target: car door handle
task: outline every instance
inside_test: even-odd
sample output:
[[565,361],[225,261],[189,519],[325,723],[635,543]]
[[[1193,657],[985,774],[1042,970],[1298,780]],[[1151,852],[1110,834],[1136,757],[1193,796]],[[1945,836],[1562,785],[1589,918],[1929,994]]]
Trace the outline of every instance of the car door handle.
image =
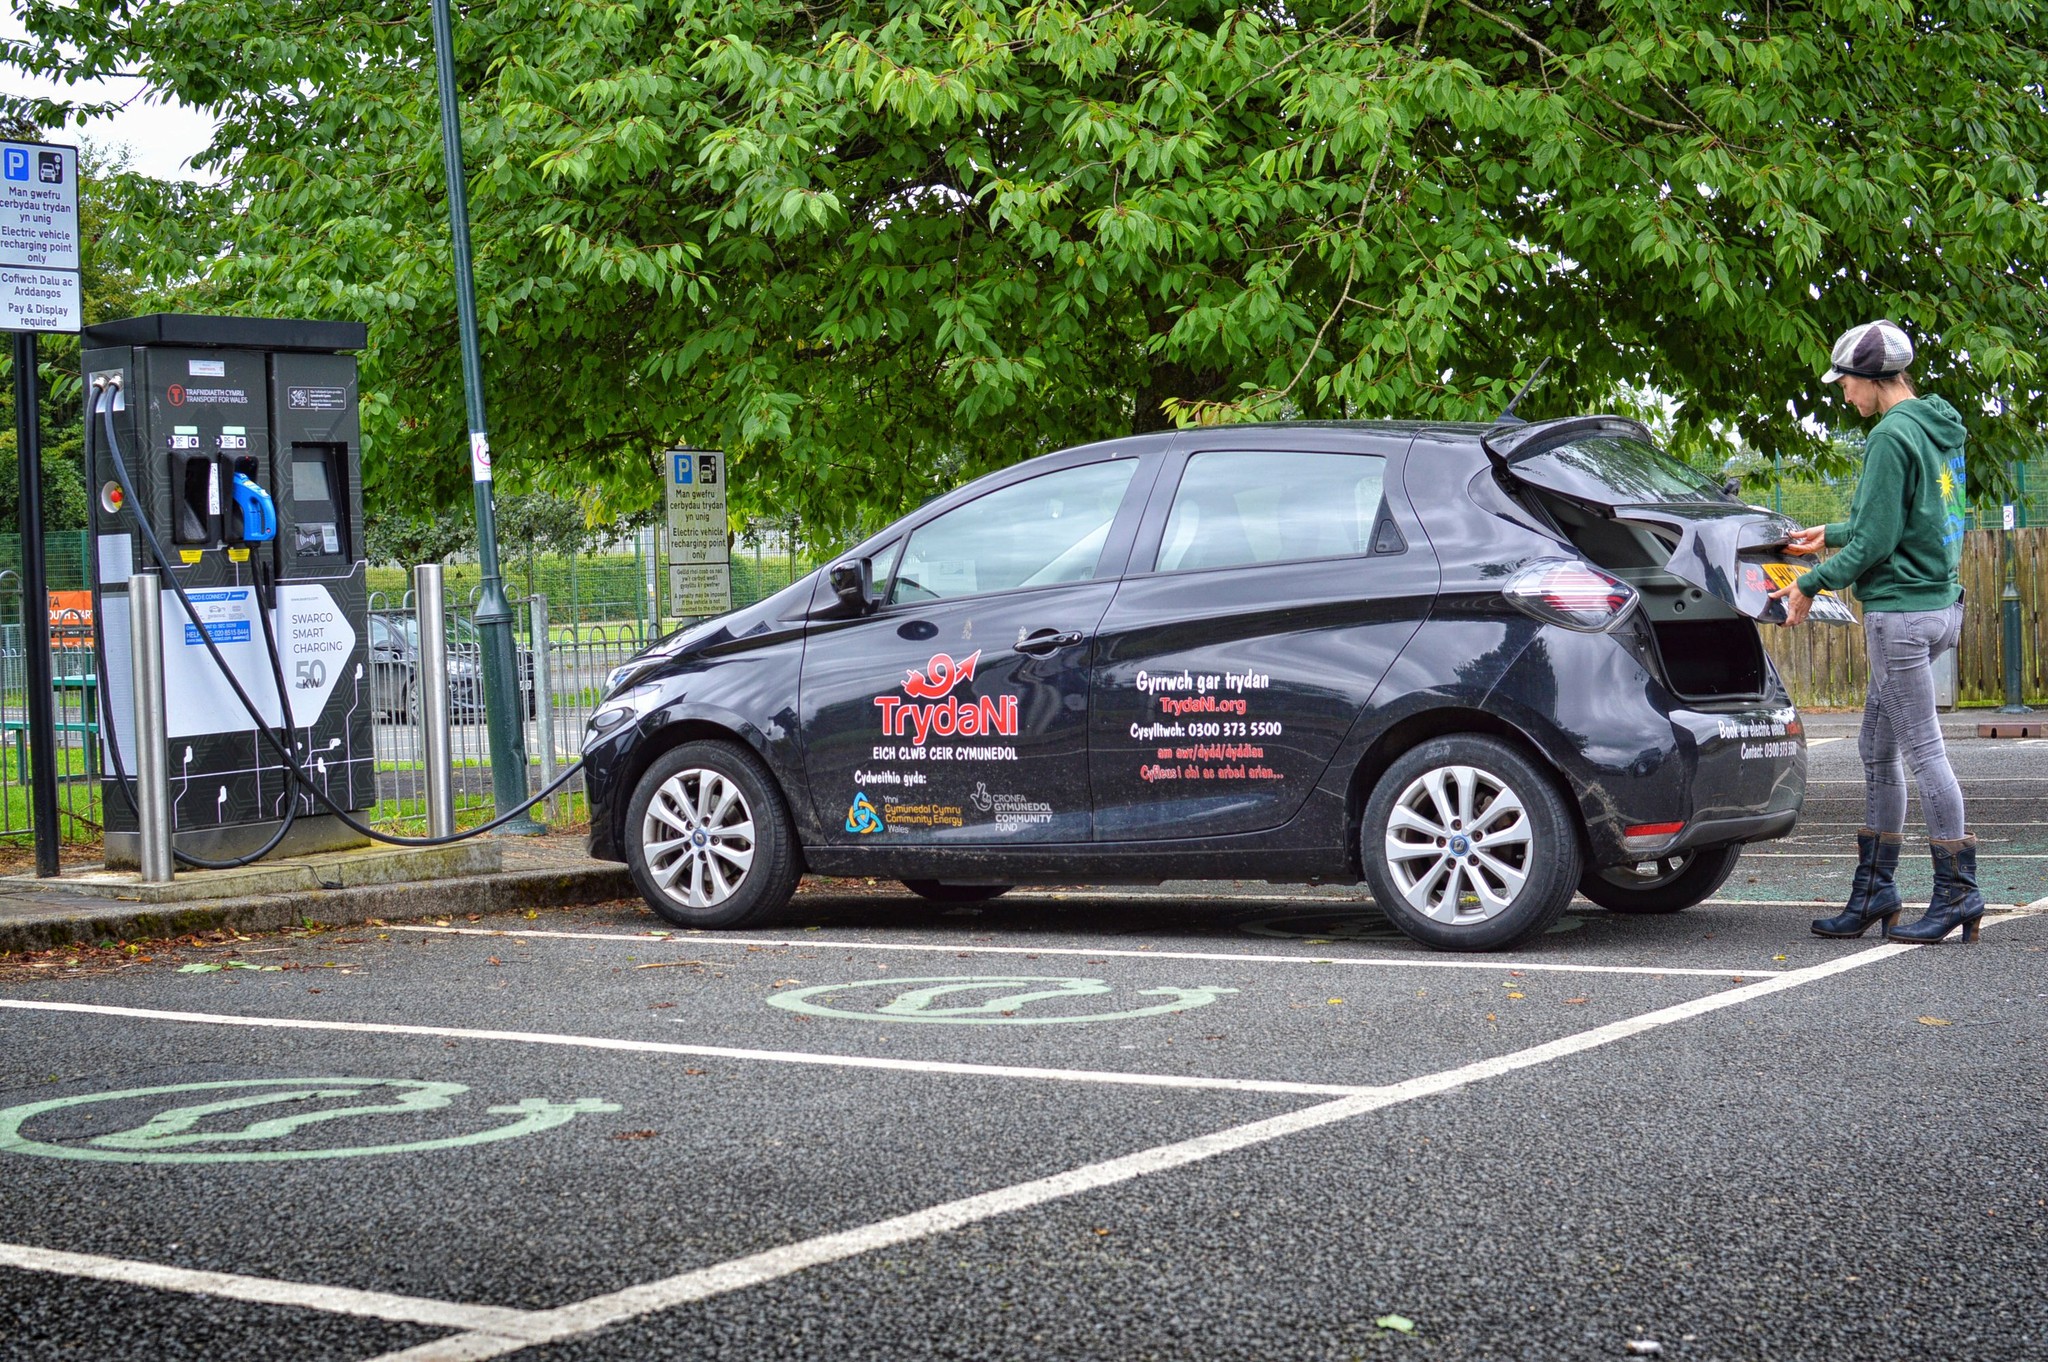
[[1050,629],[1041,629],[1027,634],[1021,633],[1015,648],[1017,652],[1038,656],[1044,656],[1061,649],[1079,644],[1084,640],[1081,632],[1069,631],[1063,632]]

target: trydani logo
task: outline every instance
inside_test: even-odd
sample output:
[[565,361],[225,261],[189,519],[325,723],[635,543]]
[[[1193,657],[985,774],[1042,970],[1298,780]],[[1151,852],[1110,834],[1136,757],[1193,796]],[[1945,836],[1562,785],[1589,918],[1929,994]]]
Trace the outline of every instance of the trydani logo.
[[864,792],[858,792],[849,809],[844,829],[849,833],[866,834],[884,831],[883,820]]
[[929,700],[941,699],[963,682],[973,678],[980,654],[980,649],[957,663],[948,653],[938,653],[931,658],[922,672],[914,668],[910,669],[904,687],[905,692],[915,698]]

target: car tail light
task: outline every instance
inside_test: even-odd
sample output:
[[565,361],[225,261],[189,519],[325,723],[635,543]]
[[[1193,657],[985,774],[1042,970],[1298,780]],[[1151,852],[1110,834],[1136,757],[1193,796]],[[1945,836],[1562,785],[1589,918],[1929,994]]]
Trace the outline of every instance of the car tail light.
[[1580,560],[1548,558],[1530,562],[1514,574],[1503,588],[1503,595],[1512,605],[1535,618],[1580,632],[1603,632],[1622,622],[1637,605],[1638,595],[1634,588],[1617,578]]

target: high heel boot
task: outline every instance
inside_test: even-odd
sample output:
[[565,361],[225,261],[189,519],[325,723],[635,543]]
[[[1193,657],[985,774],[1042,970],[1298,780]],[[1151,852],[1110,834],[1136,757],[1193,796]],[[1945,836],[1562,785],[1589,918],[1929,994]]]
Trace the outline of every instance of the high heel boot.
[[1934,885],[1927,913],[1915,923],[1887,931],[1889,940],[1930,945],[1941,941],[1960,925],[1964,944],[1976,942],[1985,906],[1976,882],[1976,839],[1971,835],[1957,840],[1930,842],[1930,850],[1934,865]]
[[1847,905],[1837,916],[1811,922],[1812,933],[1826,937],[1853,938],[1862,936],[1872,922],[1883,920],[1887,936],[1901,914],[1901,901],[1893,879],[1902,848],[1902,835],[1864,828],[1857,834],[1858,860]]

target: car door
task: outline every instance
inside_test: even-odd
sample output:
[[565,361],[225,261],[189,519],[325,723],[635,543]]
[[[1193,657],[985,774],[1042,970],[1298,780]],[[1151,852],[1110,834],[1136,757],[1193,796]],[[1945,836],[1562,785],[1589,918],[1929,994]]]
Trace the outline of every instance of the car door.
[[1393,490],[1406,436],[1351,436],[1322,450],[1300,446],[1313,435],[1291,435],[1287,448],[1248,448],[1219,433],[1162,472],[1125,577],[1100,627],[1091,706],[1091,768],[1097,841],[1145,840],[1261,831],[1282,825],[1301,809],[1378,682],[1431,608],[1438,569],[1411,511]]
[[815,622],[805,645],[799,704],[807,777],[817,816],[831,842],[844,844],[1016,844],[1088,840],[1092,823],[1087,771],[1089,675],[1096,627],[1115,588],[1111,560],[1126,551],[1142,500],[1131,488],[1140,459],[1112,455],[1011,482],[916,524],[876,573],[887,578],[878,609],[854,619]]

